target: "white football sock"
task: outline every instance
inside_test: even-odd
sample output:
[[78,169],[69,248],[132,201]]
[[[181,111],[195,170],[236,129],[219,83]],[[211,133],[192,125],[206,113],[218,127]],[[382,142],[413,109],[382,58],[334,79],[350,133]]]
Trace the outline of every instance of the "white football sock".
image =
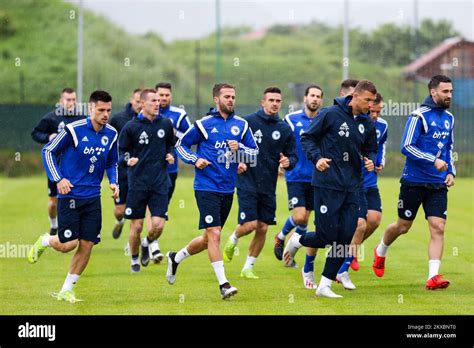
[[141,242],[141,245],[144,247],[148,247],[149,245],[147,238],[148,237],[144,237]]
[[62,288],[61,291],[61,292],[71,290],[73,290],[74,285],[75,285],[78,280],[80,276],[81,275],[72,274],[68,273]]
[[221,259],[221,261],[212,262],[211,264],[213,267],[216,274],[219,285],[221,285],[228,282],[228,281],[225,275],[224,267],[224,263]]
[[135,257],[131,256],[131,265],[135,265],[139,264],[139,260],[138,255]]
[[177,252],[174,258],[174,260],[176,263],[180,263],[183,260],[190,256],[191,256],[187,250],[186,247]]
[[429,279],[439,274],[439,270],[441,262],[441,260],[429,260],[429,274],[428,279]]
[[58,228],[58,219],[57,217],[53,218],[49,217],[50,223],[51,228]]
[[286,237],[283,233],[284,232],[280,231],[277,236],[280,240],[284,241]]
[[376,250],[378,256],[383,257],[385,257],[388,250],[389,246],[385,245],[383,241],[383,236],[382,239],[378,246]]
[[253,265],[256,263],[257,257],[247,256],[247,258],[243,268],[243,270],[253,268]]
[[42,246],[49,247],[50,247],[50,240],[53,236],[48,235],[43,237],[42,238]]
[[120,219],[122,220],[116,220],[116,224],[121,225],[123,225],[125,221],[125,218]]
[[234,245],[238,243],[238,237],[236,235],[236,231],[234,231],[229,238],[229,240],[230,240],[233,245],[234,243]]

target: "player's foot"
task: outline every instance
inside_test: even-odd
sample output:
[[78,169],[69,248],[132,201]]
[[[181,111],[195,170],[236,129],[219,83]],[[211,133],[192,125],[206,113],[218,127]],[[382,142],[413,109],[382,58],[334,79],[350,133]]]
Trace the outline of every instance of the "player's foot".
[[385,268],[385,257],[378,256],[377,253],[377,245],[374,250],[374,261],[372,266],[373,268],[374,273],[379,277],[383,277]]
[[325,286],[323,287],[318,287],[316,291],[316,296],[320,297],[335,298],[342,298],[343,296],[336,294],[333,292],[330,286]]
[[229,237],[229,239],[224,248],[223,255],[223,259],[225,262],[229,262],[232,260],[234,253],[236,245],[237,244],[232,243],[232,242]]
[[142,266],[147,267],[149,263],[150,259],[149,246],[145,247],[142,245],[141,244],[141,249],[140,262]]
[[131,273],[139,273],[140,271],[140,264],[135,264],[131,265]]
[[276,236],[275,234],[274,243],[274,254],[277,259],[281,261],[283,259],[284,241],[277,237],[279,233],[278,232]]
[[342,284],[345,289],[350,290],[355,290],[356,288],[356,287],[352,282],[347,271],[344,272],[340,274],[337,274],[336,279],[336,281]]
[[224,300],[230,298],[230,297],[235,295],[238,291],[237,288],[236,288],[232,286],[227,282],[220,286],[221,298]]
[[176,279],[176,274],[177,268],[179,264],[174,261],[175,260],[176,252],[171,251],[166,254],[167,258],[167,268],[166,277],[169,284],[172,285],[175,283]]
[[43,237],[48,236],[50,234],[46,233],[42,235],[37,239],[37,240],[29,251],[27,257],[27,258],[30,263],[36,263],[42,254],[47,248],[47,247],[42,245],[42,241]]
[[287,244],[284,249],[283,256],[283,261],[286,267],[295,267],[296,265],[294,258],[297,252],[301,246],[298,242],[300,235],[293,233]]
[[354,257],[352,261],[350,266],[352,270],[357,271],[360,269],[360,265],[358,260],[357,257]]
[[251,279],[259,279],[259,278],[254,271],[253,268],[242,269],[240,276],[244,278]]
[[57,235],[58,232],[58,228],[50,228],[49,236],[50,235]]
[[156,240],[151,243],[150,243],[149,247],[151,255],[151,258],[155,264],[159,264],[163,260],[164,256],[159,249],[158,243],[157,240]]
[[314,280],[314,272],[304,272],[304,266],[301,271],[302,276],[303,280],[304,286],[306,289],[316,289],[317,287],[317,285]]
[[427,280],[426,285],[426,289],[430,290],[443,289],[448,287],[450,283],[449,280],[443,279],[442,280],[442,275],[438,274]]
[[77,299],[74,292],[71,290],[66,290],[68,291],[63,291],[59,293],[52,293],[51,295],[55,298],[60,301],[65,301],[71,303],[79,302],[83,300],[79,299]]
[[120,236],[121,235],[124,224],[116,223],[113,229],[112,235],[114,239],[118,239]]

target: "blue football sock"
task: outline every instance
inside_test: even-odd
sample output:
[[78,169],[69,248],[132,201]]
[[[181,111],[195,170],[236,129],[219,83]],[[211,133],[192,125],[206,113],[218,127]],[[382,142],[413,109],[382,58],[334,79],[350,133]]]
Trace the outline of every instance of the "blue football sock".
[[301,225],[296,226],[296,228],[295,232],[301,235],[304,235],[307,231],[307,225],[303,225],[299,224]]
[[288,235],[291,231],[296,225],[291,215],[286,221],[283,227],[281,232],[282,232],[284,236]]
[[306,257],[304,267],[304,272],[306,273],[315,271],[314,270],[314,261],[316,256],[314,256],[306,255]]
[[348,271],[349,268],[351,263],[354,258],[355,257],[350,256],[345,259],[338,272],[338,274],[340,274],[344,272]]

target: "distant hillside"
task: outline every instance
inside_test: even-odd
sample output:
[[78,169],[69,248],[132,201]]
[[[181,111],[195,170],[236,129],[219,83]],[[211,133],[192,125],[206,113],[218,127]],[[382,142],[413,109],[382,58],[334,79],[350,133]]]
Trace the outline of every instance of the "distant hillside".
[[[31,103],[52,104],[56,102],[59,90],[66,86],[76,86],[76,65],[77,9],[71,4],[56,0],[41,1],[25,0],[10,1],[0,0],[0,81],[3,87],[0,97],[0,103]],[[238,104],[257,104],[264,87],[277,84],[284,90],[285,104],[294,102],[295,98],[289,87],[289,83],[319,83],[325,91],[326,104],[330,103],[336,93],[341,79],[342,49],[342,29],[328,27],[318,23],[295,27],[277,25],[269,29],[263,37],[251,40],[244,38],[242,33],[249,31],[245,28],[227,28],[222,31],[222,79],[235,84],[238,91]],[[102,17],[86,10],[85,19],[84,95],[97,88],[107,89],[120,104],[126,101],[131,90],[139,86],[152,86],[161,79],[173,82],[176,103],[188,105],[195,104],[196,98],[195,82],[196,40],[181,40],[166,44],[156,33],[139,36],[128,34]],[[383,54],[372,44],[381,37],[372,33],[363,33],[356,29],[351,31],[350,77],[355,78],[365,78],[373,80],[386,99],[411,101],[412,89],[400,75],[401,69],[396,64],[407,60],[408,53],[405,34],[410,35],[405,29],[390,25],[381,27],[382,36],[403,38],[405,43],[403,49],[397,46],[396,60],[389,60],[391,45],[385,45]],[[200,80],[199,89],[202,106],[210,104],[210,90],[215,80],[215,35],[210,35],[200,40]],[[435,40],[440,40],[452,33],[448,24],[448,30]]]

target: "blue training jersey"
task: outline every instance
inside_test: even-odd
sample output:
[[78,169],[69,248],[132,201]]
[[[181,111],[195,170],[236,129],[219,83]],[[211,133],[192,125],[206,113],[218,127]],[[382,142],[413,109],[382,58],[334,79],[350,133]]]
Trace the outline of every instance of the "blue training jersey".
[[[378,117],[375,123],[377,139],[378,149],[376,160],[374,164],[377,167],[381,165],[385,166],[385,161],[386,143],[388,135],[388,125],[386,121],[382,118]],[[370,172],[366,170],[362,163],[362,170],[364,182],[364,188],[368,188],[377,187],[377,181],[378,175],[375,170]]]
[[[433,100],[431,96],[428,96],[419,108],[411,113],[407,121],[401,143],[401,152],[406,156],[406,160],[401,179],[406,182],[417,183],[444,184],[445,177],[450,173],[456,175],[453,157],[453,133],[454,119],[453,115],[444,108],[436,104]],[[448,164],[448,170],[440,172],[434,167],[434,161],[438,158],[444,161]]]
[[[174,106],[170,106],[163,108],[160,107],[159,114],[164,117],[168,118],[172,122],[176,137],[179,139],[189,128],[191,124],[185,110]],[[175,150],[174,152],[175,162],[167,165],[167,169],[168,173],[178,173],[178,158]]]
[[[195,164],[198,158],[203,158],[212,163],[203,169],[195,168],[194,189],[198,191],[207,191],[223,193],[233,193],[235,189],[238,162],[245,162],[240,159],[250,156],[256,156],[258,153],[258,147],[246,120],[233,114],[224,119],[218,112],[214,111],[208,116],[196,121],[177,142],[176,149],[179,157],[186,163],[191,164]],[[235,140],[239,142],[239,151],[232,153],[229,149],[227,142],[229,140]],[[197,145],[196,152],[191,151],[191,145]]]
[[285,171],[285,177],[287,182],[296,182],[311,183],[314,164],[306,158],[300,140],[302,132],[308,128],[310,124],[314,119],[309,117],[305,114],[304,109],[285,115],[285,120],[292,129],[296,144],[297,150],[298,161],[295,167],[290,171]]
[[[48,176],[50,180],[57,183],[64,178],[68,179],[74,187],[71,190],[67,195],[62,195],[58,193],[58,198],[79,198],[86,199],[100,196],[101,182],[105,171],[107,171],[107,175],[111,184],[117,184],[117,162],[118,158],[117,141],[117,131],[111,126],[107,124],[98,132],[94,130],[90,118],[67,124],[65,128],[53,139],[43,147],[42,154],[42,160]],[[58,166],[56,158],[57,154],[61,154],[61,164]]]

